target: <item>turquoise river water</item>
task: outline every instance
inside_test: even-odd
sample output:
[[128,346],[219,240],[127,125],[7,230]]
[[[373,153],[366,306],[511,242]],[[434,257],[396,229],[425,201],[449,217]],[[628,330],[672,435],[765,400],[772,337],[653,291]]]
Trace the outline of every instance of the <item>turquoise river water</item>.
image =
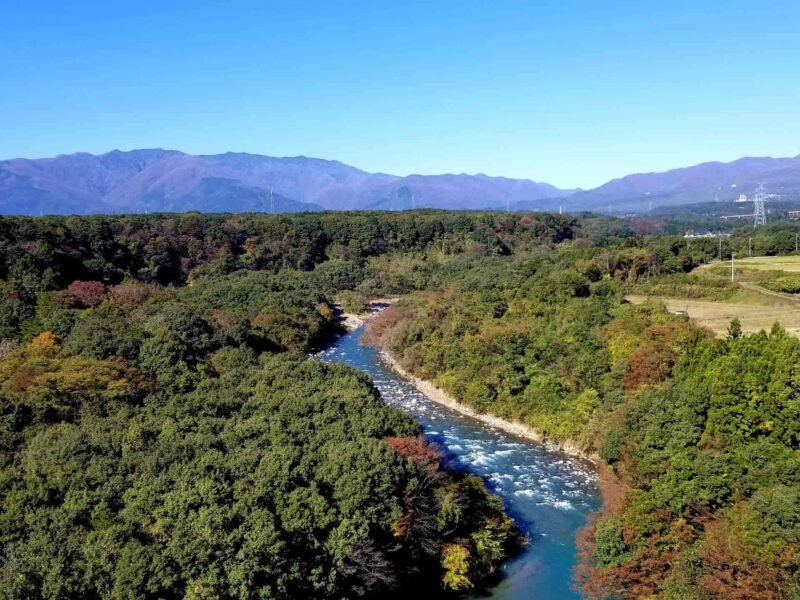
[[499,584],[481,596],[506,600],[556,600],[580,598],[571,586],[572,570],[575,564],[575,534],[586,522],[589,514],[598,508],[600,502],[595,485],[595,475],[590,463],[549,449],[542,444],[519,438],[456,412],[429,399],[384,362],[376,349],[360,345],[359,340],[364,328],[359,328],[340,337],[318,355],[321,360],[346,363],[371,375],[385,402],[409,414],[423,426],[426,437],[444,448],[457,467],[481,476],[490,488],[503,499],[509,512],[532,541],[527,549],[504,565]]

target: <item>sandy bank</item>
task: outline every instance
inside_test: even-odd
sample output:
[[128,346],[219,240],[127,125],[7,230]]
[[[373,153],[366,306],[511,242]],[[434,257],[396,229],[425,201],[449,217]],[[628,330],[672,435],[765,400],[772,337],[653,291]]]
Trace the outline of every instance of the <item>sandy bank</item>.
[[[574,440],[553,441],[532,427],[489,414],[479,412],[455,399],[429,381],[418,378],[404,369],[395,358],[381,349],[380,356],[392,369],[415,386],[422,393],[432,401],[448,407],[453,410],[488,425],[517,436],[543,444],[549,449],[598,463],[602,462],[596,453],[585,452]],[[339,307],[339,324],[349,331],[353,331],[373,318],[385,308],[396,302],[399,298],[392,297],[376,299],[370,302],[368,310],[364,313],[357,315],[346,313]]]
[[577,443],[571,440],[559,441],[550,440],[540,432],[524,424],[504,419],[490,414],[480,413],[455,399],[429,381],[418,378],[405,370],[394,357],[384,351],[380,351],[381,358],[400,375],[410,382],[422,393],[431,400],[488,425],[520,437],[544,444],[548,449],[560,451],[569,455],[589,460],[596,463],[600,462],[599,456],[595,453],[589,453],[581,449]]
[[365,322],[375,317],[378,313],[397,301],[397,297],[387,297],[373,300],[369,302],[369,307],[366,312],[357,315],[345,312],[341,308],[341,306],[337,305],[339,320],[339,324],[347,330],[352,331],[365,324]]

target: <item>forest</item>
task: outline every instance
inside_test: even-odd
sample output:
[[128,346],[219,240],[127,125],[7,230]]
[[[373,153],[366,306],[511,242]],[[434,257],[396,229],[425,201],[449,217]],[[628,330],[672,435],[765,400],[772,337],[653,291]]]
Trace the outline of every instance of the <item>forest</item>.
[[[800,341],[787,335],[777,323],[770,331],[744,337],[735,321],[723,340],[657,304],[631,305],[623,301],[624,292],[667,273],[678,278],[695,263],[684,242],[663,237],[646,240],[634,249],[569,242],[558,249],[497,258],[455,259],[441,266],[429,287],[407,295],[370,324],[369,340],[394,355],[407,370],[432,382],[472,408],[531,426],[553,440],[572,441],[606,467],[604,508],[581,537],[581,564],[575,579],[585,598],[744,599],[795,598],[800,591],[800,384],[796,370]],[[777,249],[786,232],[778,228],[759,236]],[[715,252],[708,243],[706,260]]]
[[[383,403],[367,377],[348,367],[323,364],[305,355],[336,330],[332,296],[360,276],[360,267],[332,260],[312,271],[296,270],[311,252],[304,238],[271,269],[223,273],[224,256],[204,261],[204,252],[227,253],[230,233],[207,232],[220,245],[193,253],[192,234],[176,239],[138,237],[119,222],[92,219],[4,220],[4,291],[2,344],[0,348],[0,589],[4,598],[256,598],[405,597],[407,593],[442,590],[456,594],[480,585],[506,556],[525,543],[497,498],[489,494],[479,479],[445,466],[437,450],[422,439],[418,424]],[[150,226],[163,232],[173,226],[153,217]]]
[[403,297],[371,323],[367,340],[391,352],[404,367],[480,411],[528,424],[555,440],[573,440],[605,468],[605,506],[583,534],[577,583],[587,598],[776,599],[800,595],[800,380],[796,371],[800,342],[776,328],[745,337],[734,323],[724,340],[655,304],[633,305],[624,302],[625,291],[669,275],[683,278],[692,268],[753,244],[763,254],[792,252],[797,226],[790,222],[736,231],[725,241],[670,236],[670,222],[580,215],[424,212],[285,215],[155,215],[0,219],[0,564],[0,590],[8,598],[318,598],[409,594],[407,586],[456,594],[479,586],[523,541],[500,503],[476,478],[448,468],[412,420],[383,404],[368,378],[349,368],[322,364],[305,356],[336,332],[335,301],[354,311],[381,294]]

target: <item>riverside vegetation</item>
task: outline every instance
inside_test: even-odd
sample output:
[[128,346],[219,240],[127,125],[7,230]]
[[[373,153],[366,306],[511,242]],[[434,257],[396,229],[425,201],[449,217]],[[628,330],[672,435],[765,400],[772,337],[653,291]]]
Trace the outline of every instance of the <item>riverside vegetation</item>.
[[[369,336],[414,374],[430,380],[473,408],[530,425],[553,439],[573,439],[608,466],[605,507],[583,535],[579,586],[588,597],[731,598],[791,598],[800,593],[800,406],[796,368],[800,343],[779,329],[743,337],[735,323],[722,339],[655,304],[624,304],[624,291],[692,268],[717,256],[716,239],[693,242],[662,234],[664,224],[593,217],[418,211],[398,214],[248,215],[171,215],[0,219],[0,322],[1,354],[0,589],[10,598],[253,598],[371,596],[443,587],[456,593],[480,584],[521,540],[499,503],[476,478],[446,469],[410,419],[382,404],[369,380],[348,368],[320,364],[303,356],[334,329],[334,299],[355,310],[377,294],[405,295],[370,324]],[[779,252],[791,225],[778,225],[759,234]]]

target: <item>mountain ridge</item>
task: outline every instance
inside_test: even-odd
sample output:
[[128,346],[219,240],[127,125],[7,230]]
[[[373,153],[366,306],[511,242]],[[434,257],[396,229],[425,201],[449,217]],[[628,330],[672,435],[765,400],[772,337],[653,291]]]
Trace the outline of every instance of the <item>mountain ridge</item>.
[[586,208],[603,209],[608,202],[613,202],[617,211],[641,209],[650,203],[661,206],[706,202],[714,200],[727,201],[735,200],[743,193],[749,196],[761,182],[773,193],[800,197],[800,155],[792,157],[743,157],[730,162],[710,161],[660,172],[636,173],[613,179],[594,189],[578,192],[570,197],[570,202],[580,204]]
[[0,214],[101,213],[203,210],[216,212],[269,211],[282,212],[303,210],[399,209],[417,207],[444,208],[500,208],[513,199],[535,200],[569,193],[548,184],[524,180],[464,174],[396,176],[384,173],[371,173],[338,161],[304,156],[276,157],[237,152],[219,154],[193,155],[174,150],[155,149],[116,150],[96,155],[82,152],[41,159],[18,158],[0,161]]
[[378,210],[401,210],[410,208],[548,210],[560,209],[605,211],[610,207],[613,213],[647,212],[651,207],[735,199],[742,193],[750,194],[763,181],[771,193],[800,198],[800,157],[744,157],[730,162],[710,161],[660,172],[636,173],[613,179],[591,190],[560,189],[548,183],[484,174],[449,173],[436,175],[372,173],[336,160],[304,156],[275,157],[243,152],[192,155],[178,150],[153,148],[124,151],[116,149],[102,154],[79,152],[41,159],[15,158],[0,161],[0,214],[66,214],[163,212],[197,210],[208,212],[280,212],[369,209]]

